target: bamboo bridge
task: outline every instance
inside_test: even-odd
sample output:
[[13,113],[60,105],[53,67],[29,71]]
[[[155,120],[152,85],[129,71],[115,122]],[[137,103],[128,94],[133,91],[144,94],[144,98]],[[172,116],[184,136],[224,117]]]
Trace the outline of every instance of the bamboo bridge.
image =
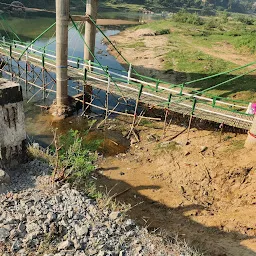
[[[241,101],[223,97],[213,96],[207,93],[212,89],[238,78],[244,75],[231,78],[224,82],[215,85],[202,91],[196,90],[192,90],[188,86],[196,83],[200,81],[205,81],[229,74],[235,71],[244,69],[255,64],[255,62],[228,71],[180,84],[175,84],[139,74],[134,68],[121,54],[118,50],[107,37],[91,16],[87,16],[86,20],[90,20],[90,24],[94,25],[105,38],[114,48],[127,64],[127,71],[115,70],[107,66],[103,66],[94,54],[94,52],[86,43],[83,33],[79,30],[77,21],[70,16],[69,21],[88,48],[90,54],[94,57],[94,61],[74,56],[68,56],[67,61],[67,67],[68,79],[82,85],[73,89],[77,90],[77,95],[70,95],[77,101],[82,102],[83,106],[92,106],[106,112],[106,117],[113,113],[130,115],[136,117],[138,114],[138,105],[142,103],[152,108],[159,108],[189,116],[235,127],[249,130],[253,122],[253,115],[247,113],[249,102]],[[43,47],[33,45],[44,32],[30,43],[21,41],[18,36],[12,40],[8,40],[4,38],[0,39],[0,51],[1,57],[0,70],[3,76],[21,83],[25,86],[26,91],[33,87],[37,89],[30,99],[30,100],[41,92],[44,98],[50,93],[57,93],[56,78],[56,52]],[[101,107],[94,103],[95,95],[91,95],[91,101],[85,101],[85,91],[88,86],[105,92],[104,103]],[[127,104],[133,100],[134,114],[122,113],[116,110],[119,104]],[[110,109],[109,96],[112,95],[117,99],[117,103],[114,108]],[[256,70],[244,71],[246,75]],[[55,23],[45,31],[52,29],[56,25]]]

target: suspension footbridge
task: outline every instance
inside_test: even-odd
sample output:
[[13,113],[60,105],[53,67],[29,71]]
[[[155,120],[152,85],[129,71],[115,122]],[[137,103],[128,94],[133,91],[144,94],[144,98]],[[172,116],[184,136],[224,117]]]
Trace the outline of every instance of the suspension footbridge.
[[[68,79],[78,83],[82,86],[76,89],[78,94],[72,96],[77,101],[81,101],[83,105],[93,106],[102,110],[106,111],[106,117],[112,113],[123,114],[116,110],[118,105],[133,101],[134,113],[129,115],[136,117],[138,114],[138,104],[142,103],[147,106],[151,107],[164,109],[168,112],[174,112],[214,122],[248,130],[251,126],[253,122],[253,115],[246,112],[249,102],[241,101],[223,97],[213,96],[207,93],[212,89],[239,78],[255,71],[255,69],[248,71],[247,67],[255,65],[256,61],[241,67],[180,84],[174,84],[154,78],[145,76],[138,73],[130,63],[126,60],[112,43],[94,19],[90,15],[86,18],[105,38],[107,42],[113,46],[120,56],[126,62],[127,70],[116,71],[110,67],[102,65],[95,55],[93,50],[89,46],[84,38],[84,34],[79,30],[79,23],[70,15],[70,26],[75,29],[85,46],[93,57],[94,61],[88,60],[74,56],[67,56],[67,71]],[[1,58],[0,69],[3,75],[13,80],[23,83],[27,91],[32,87],[38,88],[31,98],[35,97],[36,94],[42,93],[44,98],[48,93],[56,93],[56,52],[47,48],[47,45],[43,47],[35,46],[35,42],[45,33],[57,25],[54,23],[46,30],[34,40],[30,43],[24,42],[16,35],[14,39],[0,39],[0,50]],[[226,75],[239,70],[245,70],[243,74],[235,77],[230,78],[226,81],[214,85],[204,90],[190,90],[189,85],[203,81],[212,80],[222,75]],[[104,103],[102,106],[94,104],[94,96],[91,97],[91,101],[85,101],[84,95],[85,91],[88,86],[105,92]],[[117,100],[117,104],[111,109],[109,99],[109,95],[114,95]]]

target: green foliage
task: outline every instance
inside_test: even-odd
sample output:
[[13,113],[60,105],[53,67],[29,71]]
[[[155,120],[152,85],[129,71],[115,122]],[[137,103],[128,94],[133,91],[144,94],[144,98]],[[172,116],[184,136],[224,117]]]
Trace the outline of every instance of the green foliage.
[[175,22],[186,23],[196,25],[200,25],[204,24],[204,23],[202,19],[199,15],[195,13],[191,14],[184,10],[182,10],[177,13],[172,16],[174,17],[172,17]]
[[70,130],[66,135],[59,138],[59,149],[53,149],[55,157],[59,160],[55,164],[55,169],[56,167],[58,172],[64,172],[63,175],[73,181],[78,183],[82,180],[86,180],[89,176],[95,169],[94,163],[97,158],[95,151],[100,145],[101,141],[86,142],[83,138],[87,133],[81,134],[78,131]]
[[63,146],[59,151],[59,167],[67,172],[71,174],[72,178],[88,178],[88,175],[95,170],[94,162],[97,158],[97,154],[91,152],[91,145],[86,145],[83,140],[80,136],[78,131],[70,130],[66,137],[61,137],[60,142]]
[[246,50],[246,49],[250,51],[251,53],[255,53],[256,51],[256,35],[254,34],[247,34],[249,35],[244,35],[237,37],[236,41],[234,43],[236,48]]
[[239,15],[238,17],[237,15],[237,19],[236,17],[237,21],[238,21],[244,24],[249,25],[254,25],[255,19],[253,17],[245,15]]
[[158,31],[157,30],[155,34],[157,35],[161,35],[170,34],[170,29],[162,29]]

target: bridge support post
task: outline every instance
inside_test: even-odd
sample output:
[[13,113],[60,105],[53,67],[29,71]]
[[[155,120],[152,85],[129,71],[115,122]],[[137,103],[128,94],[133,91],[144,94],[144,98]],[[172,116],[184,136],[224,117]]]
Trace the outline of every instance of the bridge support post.
[[70,0],[56,0],[56,106],[54,106],[53,115],[61,116],[65,116],[69,112],[68,101],[68,77],[67,73],[68,47],[68,29],[69,19],[70,11],[69,13]]
[[[84,60],[90,61],[94,61],[94,59],[93,55],[95,51],[96,30],[96,29],[95,25],[90,21],[92,20],[89,20],[85,22],[85,41],[86,45],[84,47]],[[98,0],[87,0],[86,9],[86,15],[90,16],[92,19],[96,21],[97,17],[98,7]],[[87,47],[88,45],[88,49]]]
[[245,142],[245,147],[249,149],[255,147],[256,145],[256,115],[254,115],[254,118],[253,123],[249,132],[248,131],[248,136]]

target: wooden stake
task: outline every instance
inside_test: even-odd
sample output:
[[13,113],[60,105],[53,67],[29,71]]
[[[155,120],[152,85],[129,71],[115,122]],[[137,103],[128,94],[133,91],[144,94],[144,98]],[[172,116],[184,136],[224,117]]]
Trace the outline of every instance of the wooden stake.
[[220,126],[221,130],[220,131],[219,144],[222,140],[222,136],[224,127],[224,123],[221,123]]
[[105,103],[106,109],[105,122],[105,126],[107,121],[108,115],[109,101],[109,95],[110,81],[110,77],[108,74],[108,82],[106,94],[106,102]]
[[137,111],[139,103],[140,98],[142,93],[143,87],[142,83],[140,86],[140,88],[136,102],[136,107],[135,105],[133,120],[130,131],[129,132],[127,136],[129,138],[134,128],[136,120],[137,115]]
[[162,138],[165,138],[167,123],[168,112],[169,112],[167,108],[165,111],[164,127],[163,128],[163,134]]
[[185,145],[186,144],[187,145],[189,138],[191,126],[193,115],[191,115],[190,118],[189,123],[187,137]]

